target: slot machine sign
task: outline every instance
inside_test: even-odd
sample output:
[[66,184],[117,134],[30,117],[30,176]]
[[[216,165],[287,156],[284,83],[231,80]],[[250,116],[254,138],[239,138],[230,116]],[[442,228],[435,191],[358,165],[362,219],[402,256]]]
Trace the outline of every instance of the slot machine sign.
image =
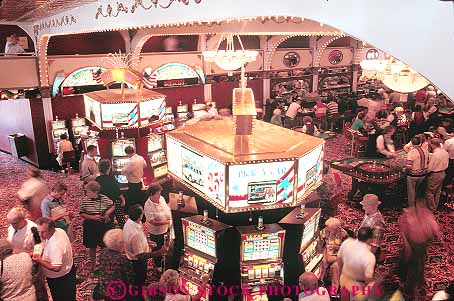
[[322,145],[317,148],[304,156],[298,159],[298,178],[297,199],[299,199],[310,189],[315,185],[322,182],[324,147],[323,145]]
[[222,164],[200,153],[195,152],[186,147],[182,146],[180,142],[166,135],[167,156],[170,160],[168,162],[168,169],[171,174],[198,190],[223,207],[225,207],[225,165]]
[[285,235],[285,231],[282,231],[274,233],[247,234],[241,236],[241,261],[252,261],[259,260],[276,259],[282,256],[281,252]]
[[214,231],[206,227],[186,220],[182,220],[185,245],[196,250],[213,257],[216,257],[216,239]]
[[230,166],[229,171],[229,207],[234,208],[242,208],[252,206],[264,206],[276,204],[290,204],[293,200],[293,195],[295,168],[294,161],[285,161],[283,162],[275,162]]

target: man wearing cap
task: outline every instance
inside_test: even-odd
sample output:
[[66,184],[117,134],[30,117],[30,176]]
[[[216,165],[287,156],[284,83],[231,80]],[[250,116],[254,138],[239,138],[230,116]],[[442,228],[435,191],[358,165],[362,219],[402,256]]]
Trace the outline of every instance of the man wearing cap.
[[381,244],[384,236],[385,230],[385,222],[383,217],[381,213],[378,209],[378,206],[382,203],[378,200],[378,196],[374,194],[366,194],[360,204],[362,205],[365,212],[364,218],[359,229],[367,227],[372,229],[372,238],[370,242],[371,250],[374,254],[378,255]]
[[320,239],[317,245],[323,248],[323,255],[321,278],[322,280],[325,279],[326,275],[331,274],[331,287],[330,291],[332,294],[338,291],[339,286],[340,272],[339,267],[337,263],[337,255],[340,247],[343,241],[348,238],[348,234],[342,227],[341,221],[336,218],[329,218],[325,223],[326,227],[320,232]]
[[432,149],[432,153],[429,158],[428,168],[429,175],[427,178],[427,182],[426,197],[427,207],[433,211],[437,210],[439,202],[442,187],[445,176],[445,171],[449,165],[449,153],[441,147],[441,140],[438,138],[433,138],[430,142],[430,148]]

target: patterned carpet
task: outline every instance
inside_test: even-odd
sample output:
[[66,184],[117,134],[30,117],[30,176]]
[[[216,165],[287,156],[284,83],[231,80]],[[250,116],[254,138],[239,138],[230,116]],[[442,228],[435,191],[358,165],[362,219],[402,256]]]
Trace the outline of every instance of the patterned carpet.
[[[437,212],[436,217],[443,230],[443,239],[433,242],[428,251],[428,259],[426,263],[426,283],[417,300],[430,300],[433,292],[445,286],[448,281],[453,279],[454,267],[454,217],[452,212]],[[77,213],[80,201],[82,197],[81,185],[77,175],[67,175],[44,170],[43,175],[45,180],[50,184],[61,181],[67,184],[69,189],[66,199],[69,208],[74,214],[73,226],[75,237],[73,247],[79,282],[77,300],[91,300],[91,293],[96,281],[90,276],[89,269],[88,250],[82,245],[81,230],[81,220]],[[0,217],[0,235],[6,237],[7,227],[6,214],[8,210],[16,204],[15,193],[25,179],[25,171],[27,164],[4,153],[0,153],[0,193],[2,213]],[[397,223],[400,212],[395,210],[386,210],[382,210],[387,223],[384,250],[387,259],[377,267],[377,275],[386,276],[385,285],[389,288],[399,286],[399,280],[395,273],[397,261],[398,262],[401,240]],[[360,225],[363,215],[361,211],[341,203],[339,207],[338,216],[347,228],[354,229]],[[343,137],[328,140],[325,155],[326,160],[332,160],[347,157],[346,142]],[[345,195],[351,183],[350,178],[341,174]],[[332,174],[337,171],[331,170],[324,180],[329,181],[333,180]],[[344,194],[344,202],[346,198]]]

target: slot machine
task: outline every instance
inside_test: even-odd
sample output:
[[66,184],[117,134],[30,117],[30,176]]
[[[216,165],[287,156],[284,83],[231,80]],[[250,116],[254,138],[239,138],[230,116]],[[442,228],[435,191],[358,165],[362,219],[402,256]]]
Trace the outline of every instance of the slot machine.
[[122,169],[127,163],[129,159],[125,153],[125,149],[127,146],[131,146],[135,148],[135,139],[120,139],[112,141],[112,172],[116,179],[119,184],[123,185],[127,184],[127,180],[125,176],[120,173]]
[[[222,279],[224,284],[229,282],[228,278],[232,273],[233,264],[228,262],[233,259],[229,250],[229,245],[231,246],[231,239],[234,229],[233,227],[222,223],[216,220],[208,218],[207,212],[204,212],[204,216],[199,215],[183,218],[182,221],[184,241],[184,254],[180,268],[182,288],[192,295],[195,295],[201,287],[201,283],[200,279],[203,274],[209,274],[211,279],[211,284],[218,285]],[[215,300],[221,300],[221,296],[210,296],[210,290],[206,287],[206,293],[201,299],[202,301]]]
[[59,140],[60,142],[60,137],[62,134],[66,134],[69,140],[69,132],[67,128],[66,129],[66,124],[65,120],[58,120],[58,116],[56,116],[56,120],[54,121],[50,121],[52,137],[52,144],[53,152],[57,154],[57,147]]
[[148,154],[153,172],[153,178],[158,179],[163,177],[167,175],[167,160],[166,153],[164,149],[164,136],[157,134],[150,134],[148,137]]
[[86,125],[86,121],[85,118],[79,118],[77,113],[75,118],[71,119],[71,125],[72,133],[74,138],[74,142],[76,146],[79,145],[82,136],[88,136],[89,126]]
[[177,118],[182,120],[186,120],[187,119],[187,115],[189,111],[188,108],[188,104],[182,105],[180,101],[180,103],[177,107]]
[[199,117],[206,109],[206,105],[203,103],[204,104],[200,104],[194,103],[192,106],[192,110],[194,117],[195,118]]
[[265,301],[269,300],[265,292],[261,292],[261,287],[272,286],[279,286],[284,284],[284,266],[282,258],[286,233],[284,229],[277,224],[269,224],[262,227],[250,226],[241,226],[236,228],[240,234],[240,264],[241,286],[248,288],[249,293],[242,297],[242,301],[254,301],[256,300]]
[[287,239],[284,250],[284,260],[286,285],[297,285],[299,275],[306,271],[315,273],[319,277],[321,272],[320,267],[323,257],[322,253],[318,252],[317,245],[317,236],[319,232],[319,225],[321,214],[321,208],[296,208],[284,217],[279,223],[287,232]]

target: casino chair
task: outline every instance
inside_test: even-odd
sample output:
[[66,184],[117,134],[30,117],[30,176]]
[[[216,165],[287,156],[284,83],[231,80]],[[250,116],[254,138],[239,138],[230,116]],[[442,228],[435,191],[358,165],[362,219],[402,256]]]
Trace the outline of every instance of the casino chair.
[[71,165],[76,159],[76,155],[75,150],[73,150],[69,151],[63,152],[62,156],[62,166],[65,170],[66,168],[69,175],[70,174],[72,169],[71,166]]

